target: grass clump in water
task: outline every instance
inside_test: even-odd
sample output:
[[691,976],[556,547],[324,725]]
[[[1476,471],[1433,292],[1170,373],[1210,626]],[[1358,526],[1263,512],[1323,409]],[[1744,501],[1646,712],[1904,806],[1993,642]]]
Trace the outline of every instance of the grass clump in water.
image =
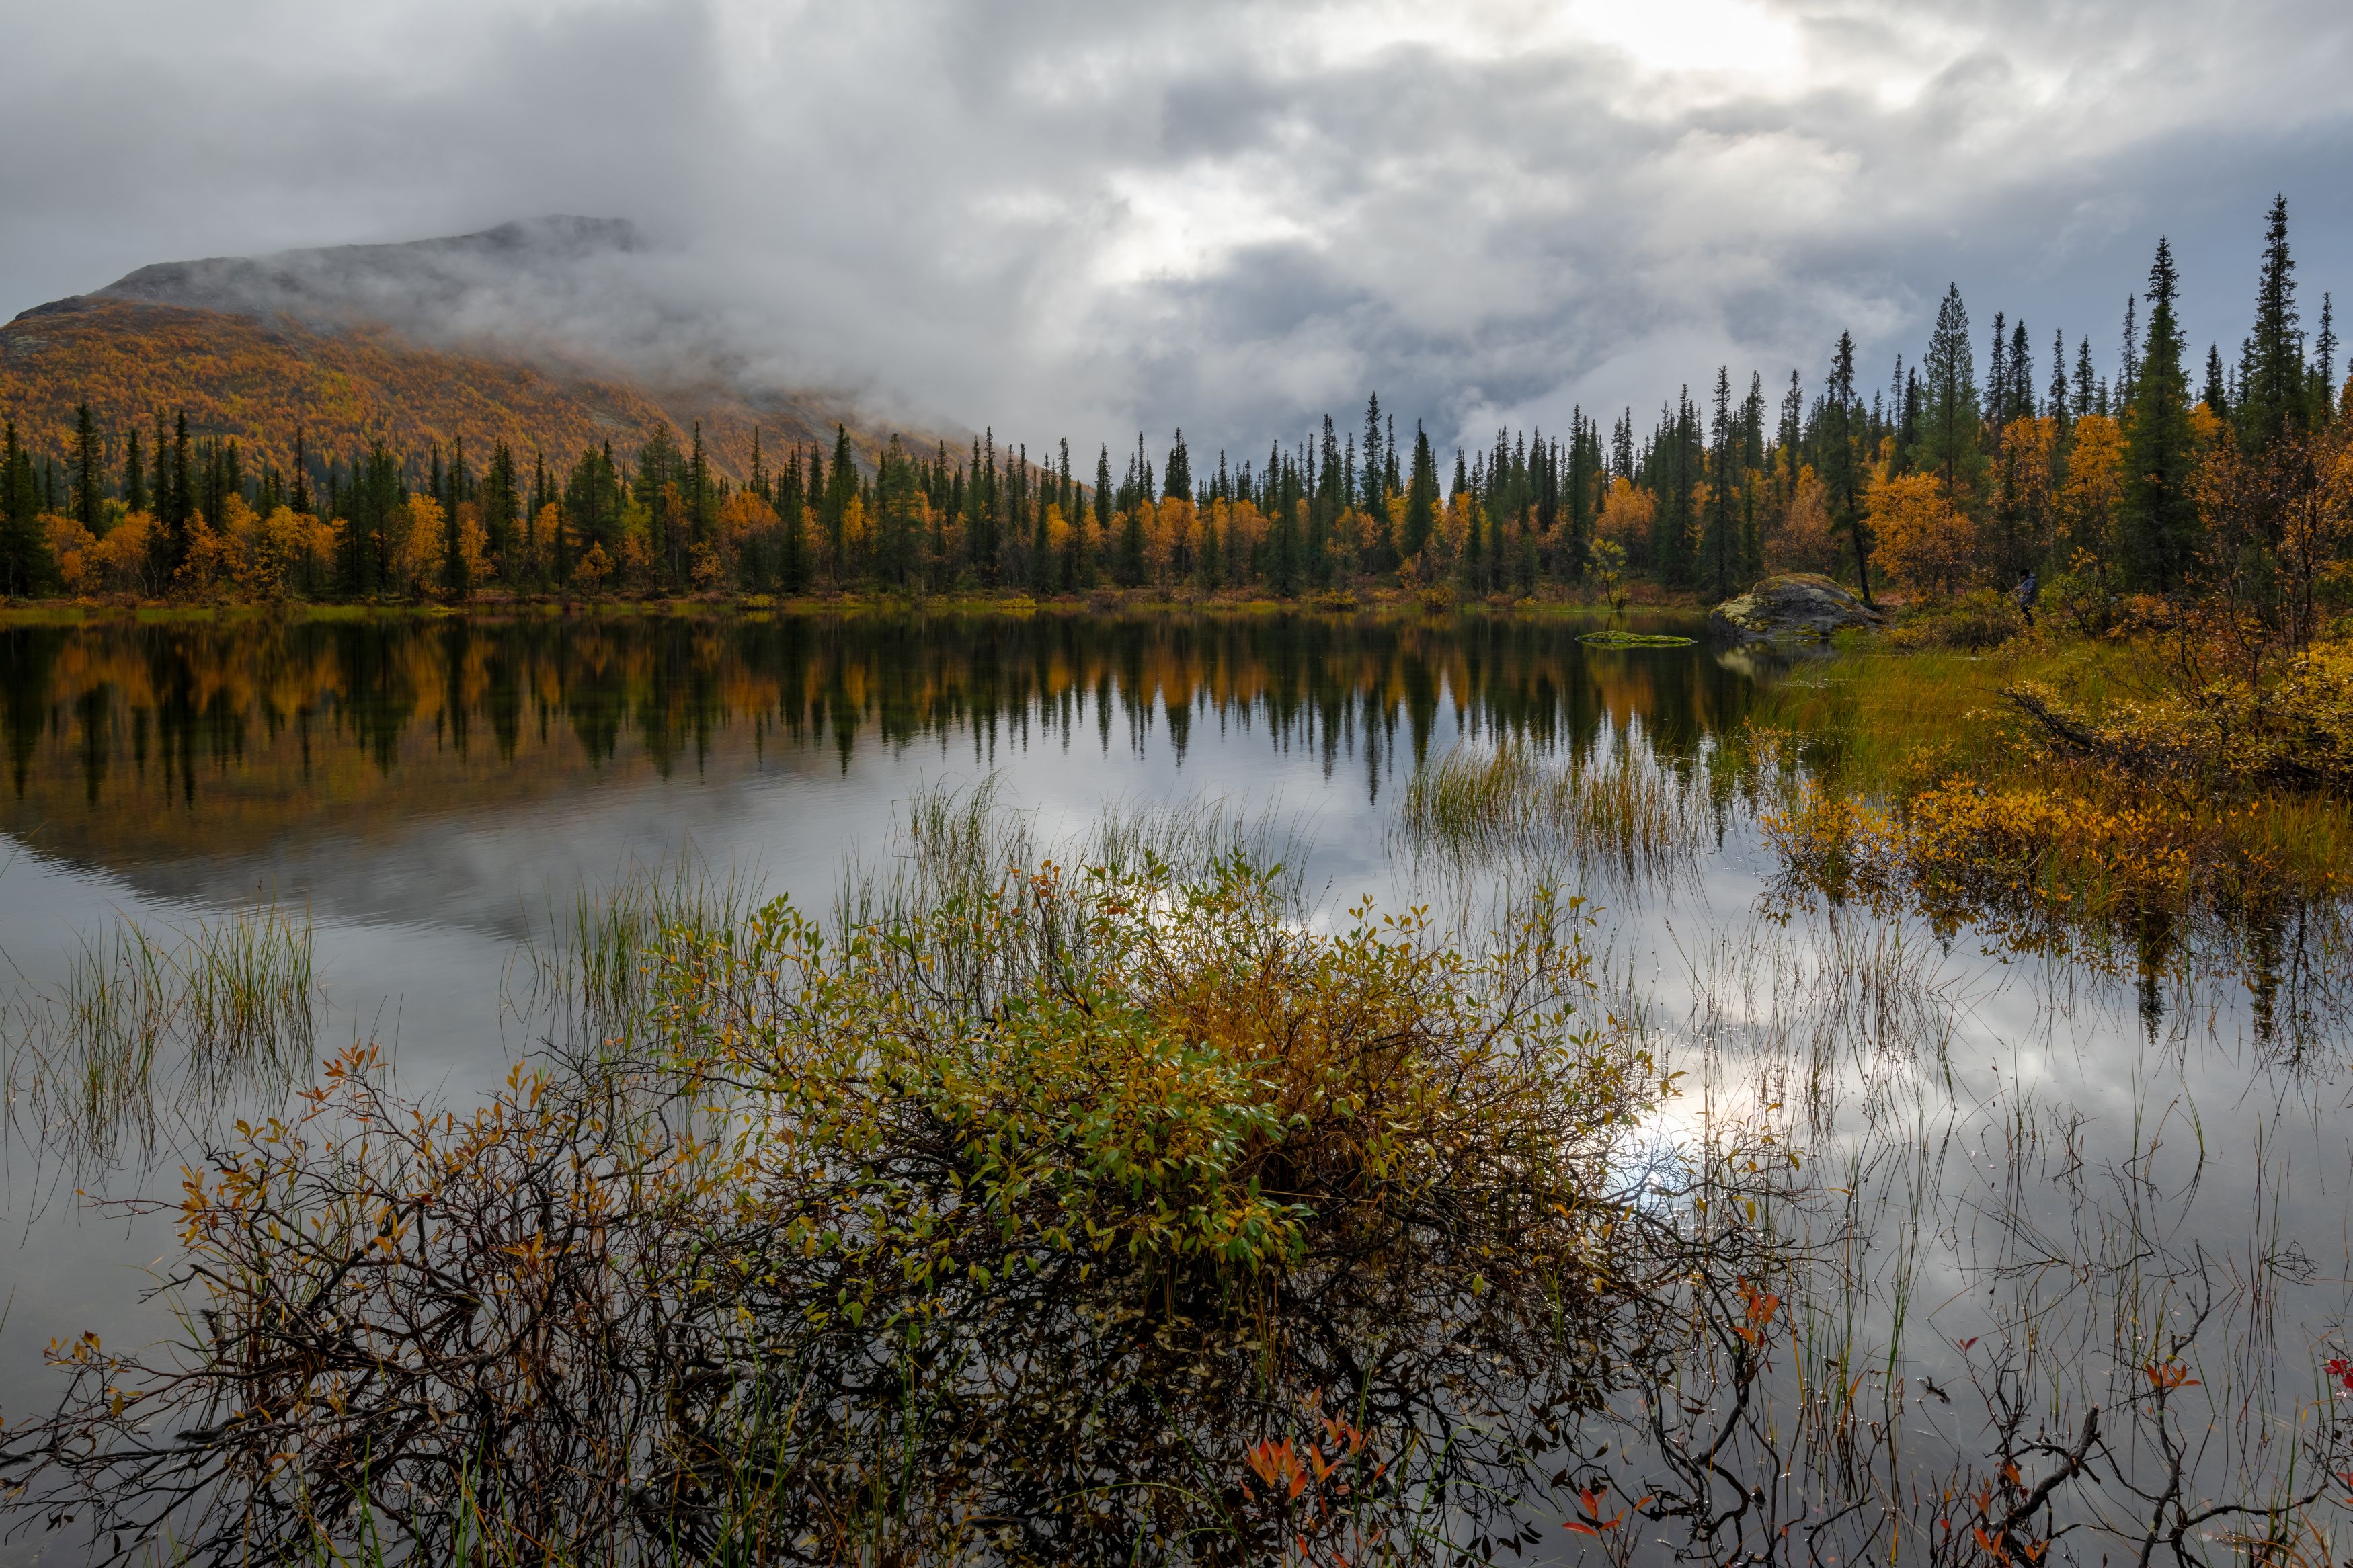
[[18,1018],[19,1040],[6,1073],[11,1104],[33,1122],[43,1142],[81,1162],[110,1163],[128,1145],[151,1148],[164,1120],[216,1105],[240,1082],[288,1085],[312,1062],[318,999],[310,920],[265,902],[160,935],[122,916],[104,937],[83,937],[69,958],[62,990],[26,997]]
[[1641,633],[1614,628],[1583,634],[1578,639],[1580,643],[1591,646],[1612,647],[1675,647],[1694,646],[1696,638],[1668,634]]
[[1408,787],[1401,815],[1402,828],[1412,841],[1452,855],[1486,860],[1512,857],[1548,863],[1562,859],[1625,878],[1671,875],[1690,868],[1709,826],[1705,795],[1628,743],[1554,763],[1522,743],[1482,752],[1461,748],[1417,772]]

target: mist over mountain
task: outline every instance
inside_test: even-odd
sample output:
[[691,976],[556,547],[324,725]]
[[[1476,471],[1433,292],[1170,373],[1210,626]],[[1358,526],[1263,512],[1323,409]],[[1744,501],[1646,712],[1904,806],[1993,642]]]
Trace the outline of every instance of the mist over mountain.
[[509,332],[519,321],[565,317],[562,303],[593,292],[600,262],[644,250],[639,232],[628,220],[558,215],[503,224],[477,233],[393,244],[354,245],[285,251],[267,256],[215,258],[145,265],[94,292],[96,296],[237,313],[264,319],[284,313],[317,329],[370,320],[426,338]]
[[413,242],[342,246],[147,264],[95,290],[32,308],[0,331],[0,393],[35,446],[58,447],[84,399],[111,433],[186,411],[197,433],[231,436],[282,465],[299,429],[316,451],[341,452],[383,438],[411,451],[461,439],[478,453],[497,442],[566,463],[586,444],[632,450],[663,423],[683,434],[702,426],[718,470],[739,479],[748,472],[755,437],[772,453],[791,443],[830,443],[839,422],[870,458],[897,431],[927,446],[942,425],[872,408],[852,393],[794,381],[788,345],[712,300],[677,253],[662,249],[627,219],[555,215]]
[[[225,312],[268,322],[282,317],[315,332],[373,323],[438,349],[512,355],[561,373],[622,376],[665,396],[794,397],[810,391],[776,331],[743,320],[710,290],[687,256],[654,244],[627,218],[554,215],[505,223],[479,232],[399,243],[342,246],[151,264],[95,291],[95,297]],[[852,401],[837,390],[828,401]]]

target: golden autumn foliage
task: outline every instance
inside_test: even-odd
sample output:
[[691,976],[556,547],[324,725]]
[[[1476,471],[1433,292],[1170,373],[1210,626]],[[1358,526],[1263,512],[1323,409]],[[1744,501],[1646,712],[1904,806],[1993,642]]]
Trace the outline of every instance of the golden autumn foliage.
[[2035,562],[2044,560],[2054,537],[2056,523],[2056,489],[2061,446],[2057,419],[2048,417],[2021,417],[2001,431],[1998,456],[1991,471],[1992,492],[1983,531],[1989,570],[2009,579]]
[[2116,421],[2105,416],[2090,415],[2078,419],[2073,426],[2065,478],[2056,500],[2060,535],[2068,552],[2085,552],[2104,562],[2112,554],[2115,509],[2122,491],[2123,432]]
[[1606,498],[1597,525],[1597,533],[1638,556],[1647,547],[1656,512],[1656,501],[1651,492],[1635,485],[1622,475],[1613,482]]
[[1804,572],[1829,574],[1839,565],[1840,545],[1830,517],[1828,489],[1810,465],[1800,468],[1780,521],[1765,540],[1766,566],[1770,573]]
[[1968,515],[1954,506],[1934,474],[1911,474],[1873,479],[1865,500],[1867,524],[1876,541],[1875,557],[1886,573],[1905,586],[1926,594],[1950,594],[1966,585],[1977,570],[1978,530]]
[[754,542],[772,535],[780,527],[780,520],[771,505],[749,490],[736,490],[719,508],[716,521],[718,547],[729,562],[738,561]]

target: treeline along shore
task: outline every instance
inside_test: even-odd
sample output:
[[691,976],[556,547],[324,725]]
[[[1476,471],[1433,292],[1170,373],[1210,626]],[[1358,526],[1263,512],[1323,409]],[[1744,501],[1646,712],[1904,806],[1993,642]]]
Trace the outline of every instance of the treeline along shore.
[[1843,333],[1817,387],[1794,372],[1778,390],[1723,367],[1641,426],[1630,408],[1608,425],[1577,408],[1566,432],[1499,430],[1485,449],[1442,454],[1370,396],[1362,417],[1248,454],[1196,454],[1185,441],[1076,458],[1067,438],[1042,453],[984,434],[963,449],[891,439],[871,461],[850,436],[754,451],[739,483],[706,456],[701,427],[567,453],[447,441],[324,452],[296,433],[192,429],[184,412],[103,429],[85,400],[71,428],[6,428],[0,456],[0,590],[13,596],[449,601],[544,593],[596,597],[888,591],[1074,595],[1112,587],[1277,595],[1443,588],[1482,595],[1614,591],[1629,581],[1717,600],[1768,570],[1831,573],[1871,596],[1892,588],[1918,602],[2013,586],[2029,572],[2065,606],[2218,589],[2265,622],[2310,629],[2341,574],[2353,493],[2330,300],[2309,331],[2299,306],[2284,197],[2263,229],[2252,327],[2232,356],[2211,345],[2200,369],[2179,321],[2179,279],[2161,240],[2143,290],[2127,298],[2118,355],[1996,312],[1980,357],[1960,290],[1948,289],[1925,353],[1870,387]]

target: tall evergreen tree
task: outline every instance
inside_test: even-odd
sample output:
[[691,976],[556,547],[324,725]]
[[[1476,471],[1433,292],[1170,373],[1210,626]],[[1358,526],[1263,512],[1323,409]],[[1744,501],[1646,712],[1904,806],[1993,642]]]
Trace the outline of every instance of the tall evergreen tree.
[[1417,422],[1411,464],[1406,488],[1406,506],[1400,555],[1409,561],[1421,553],[1434,530],[1437,515],[1438,479],[1432,452],[1423,427]]
[[[845,556],[845,523],[851,502],[859,498],[860,483],[854,447],[843,424],[838,422],[836,441],[821,507],[820,521],[825,531],[830,556],[838,574],[850,569]],[[994,584],[997,562],[993,540],[986,565],[989,582]]]
[[[1368,397],[1365,427],[1365,460],[1362,471],[1360,504],[1367,514],[1378,517],[1385,512],[1388,465],[1382,459],[1382,412],[1376,394]],[[1402,553],[1409,557],[1417,548],[1409,542],[1402,546]]]
[[2316,426],[2324,428],[2334,422],[2337,397],[2335,377],[2336,352],[2338,344],[2333,323],[2333,296],[2324,291],[2320,331],[2315,343],[2315,377],[2312,421]]
[[2287,204],[2283,195],[2274,202],[2266,222],[2254,321],[2245,374],[2240,390],[2239,433],[2248,452],[2259,454],[2303,434],[2309,426],[2310,401],[2295,295],[2293,260],[2288,245]]
[[1164,499],[1189,500],[1195,500],[1188,450],[1182,431],[1179,427],[1175,433],[1173,444],[1164,473]]
[[2202,399],[2209,409],[2221,419],[2228,420],[2232,414],[2229,401],[2224,367],[2217,345],[2210,345]]
[[686,491],[691,545],[708,544],[715,530],[715,516],[718,500],[698,418],[691,426],[691,450],[688,467]]
[[2187,384],[2176,312],[2178,277],[2168,242],[2161,237],[2150,270],[2147,299],[2150,306],[2146,340],[2138,357],[2117,512],[2129,584],[2144,592],[2163,593],[2179,587],[2190,565],[2199,524],[2191,493],[2193,465]]
[[1743,552],[1739,538],[1736,469],[1739,449],[1734,427],[1728,366],[1720,366],[1713,401],[1713,420],[1707,465],[1707,500],[1703,529],[1701,569],[1716,600],[1730,597]]
[[122,488],[122,496],[126,512],[143,512],[148,507],[147,479],[139,429],[133,423],[127,433]]
[[31,595],[47,585],[47,544],[38,520],[43,508],[42,483],[28,453],[20,443],[13,417],[0,426],[0,594],[15,596]]
[[1923,408],[1918,468],[1938,475],[1957,506],[1974,486],[1979,464],[1978,402],[1966,308],[1956,285],[1951,285],[1942,303],[1923,364]]
[[172,440],[167,496],[161,501],[164,574],[168,581],[186,559],[191,520],[194,510],[191,489],[191,443],[185,407],[178,412]]
[[[1868,564],[1870,543],[1862,502],[1861,464],[1852,428],[1856,403],[1854,375],[1855,346],[1850,331],[1842,331],[1836,348],[1820,421],[1820,473],[1828,494],[1833,526],[1847,531],[1857,570],[1859,593],[1866,604],[1872,601]],[[1974,398],[1964,381],[1956,384],[1954,396],[1968,395],[1968,415],[1974,418]],[[1966,316],[1957,323],[1960,355],[1968,355]],[[1948,296],[1947,305],[1957,308],[1957,289]]]
[[1997,311],[1993,322],[1986,387],[1984,421],[1997,441],[2001,428],[2007,422],[2008,401],[2010,390],[2009,342],[2005,312]]
[[102,455],[90,408],[86,401],[77,404],[75,447],[76,470],[73,489],[75,516],[83,528],[95,533],[100,526],[103,479],[101,473]]
[[2009,377],[2002,416],[2005,425],[2034,416],[2036,411],[2030,335],[2026,323],[2021,320],[2013,324],[2008,359]]
[[508,575],[518,556],[515,547],[516,531],[524,500],[521,491],[520,478],[511,447],[503,441],[495,442],[490,462],[484,474],[479,503],[484,535],[484,546],[490,563],[502,577]]
[[2052,376],[2044,409],[2045,416],[2054,421],[2063,435],[2069,420],[2069,386],[2063,340],[2063,330],[2054,331],[2052,363]]
[[2116,385],[2116,400],[2119,408],[2131,406],[2137,391],[2141,353],[2138,329],[2137,323],[2137,296],[2128,295],[2125,310],[2119,372]]

